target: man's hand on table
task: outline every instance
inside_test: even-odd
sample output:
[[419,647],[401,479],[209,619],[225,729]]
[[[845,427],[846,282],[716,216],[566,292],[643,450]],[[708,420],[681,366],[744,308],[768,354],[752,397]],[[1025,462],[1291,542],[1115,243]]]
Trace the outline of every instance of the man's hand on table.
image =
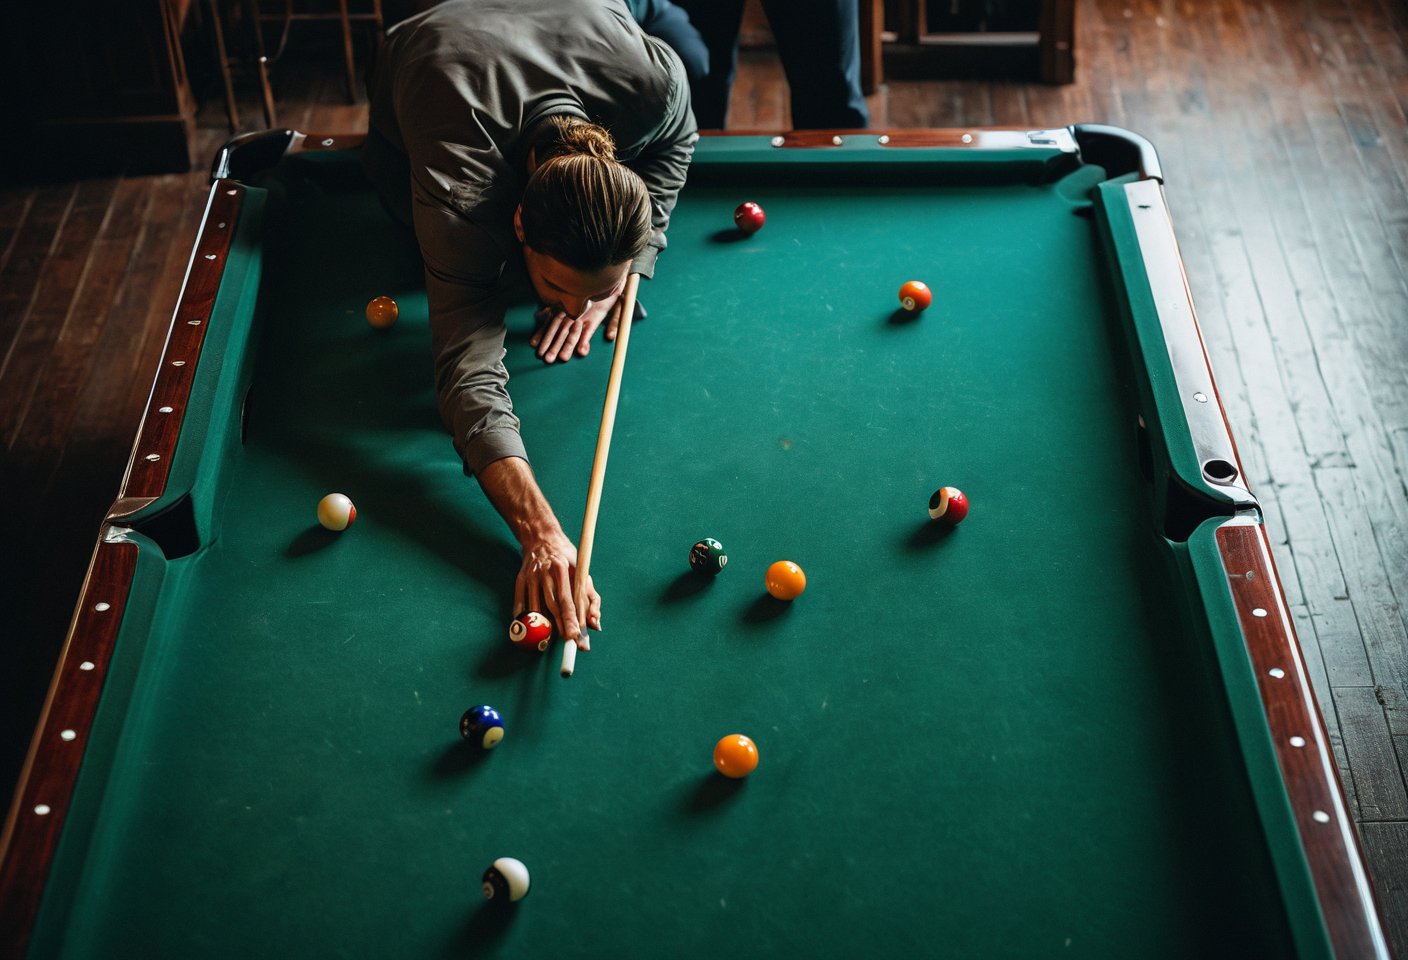
[[[541,611],[553,620],[562,639],[576,639],[579,649],[586,651],[590,649],[589,635],[581,627],[580,615],[575,603],[573,592],[578,550],[564,534],[525,541],[523,545],[523,563],[515,584],[515,611]],[[593,630],[601,630],[601,599],[589,575],[586,582],[586,625]]]
[[620,318],[619,303],[625,284],[624,276],[611,295],[599,301],[590,301],[586,310],[576,319],[554,306],[541,308],[535,315],[537,327],[529,343],[545,363],[566,362],[574,355],[585,356],[589,353],[591,340],[599,326],[606,320],[605,338],[609,341],[615,340]]

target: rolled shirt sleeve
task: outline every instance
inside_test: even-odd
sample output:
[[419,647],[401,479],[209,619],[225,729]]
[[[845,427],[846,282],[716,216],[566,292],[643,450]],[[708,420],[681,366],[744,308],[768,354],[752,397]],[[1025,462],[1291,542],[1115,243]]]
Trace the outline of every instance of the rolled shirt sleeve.
[[[528,459],[507,387],[509,377],[504,362],[506,287],[502,281],[506,263],[504,252],[493,236],[471,222],[443,209],[423,202],[414,204],[414,217],[418,236],[434,238],[433,243],[422,242],[438,409],[468,475],[474,475],[498,459],[514,456]],[[449,249],[464,254],[452,264],[436,259],[435,251]],[[464,266],[472,264],[477,273],[466,275]]]

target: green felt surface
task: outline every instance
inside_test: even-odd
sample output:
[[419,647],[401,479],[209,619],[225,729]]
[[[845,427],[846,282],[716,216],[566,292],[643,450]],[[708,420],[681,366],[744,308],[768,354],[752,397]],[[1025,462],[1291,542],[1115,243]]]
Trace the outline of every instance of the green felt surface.
[[[91,827],[91,847],[66,839],[56,868],[72,895],[45,902],[34,955],[73,957],[359,956],[1272,957],[1291,951],[1279,880],[1247,781],[1210,634],[1235,628],[1222,599],[1195,604],[1199,584],[1220,582],[1209,526],[1187,548],[1156,536],[1136,457],[1134,382],[1108,293],[1086,194],[1102,172],[1086,167],[1057,183],[917,187],[887,174],[753,190],[743,166],[684,191],[656,279],[641,286],[649,317],[634,328],[593,561],[606,624],[570,682],[557,677],[557,654],[525,655],[506,644],[517,549],[456,458],[433,405],[424,298],[413,248],[368,193],[326,185],[289,192],[284,248],[269,264],[246,442],[222,457],[225,497],[199,550],[166,563],[146,649],[124,634],[119,652],[136,676],[129,706],[107,718],[112,773],[76,794],[74,816]],[[549,369],[531,355],[531,304],[509,313],[510,384],[539,481],[576,538],[611,350]],[[481,907],[479,872],[504,854],[529,864],[533,893],[512,912]],[[508,734],[493,755],[473,760],[456,732],[462,710],[488,702],[505,714]],[[712,743],[732,731],[752,735],[762,753],[758,773],[738,784],[712,774]],[[974,505],[968,522],[947,536],[926,521],[926,499],[939,484],[964,488]],[[806,569],[808,592],[788,607],[762,594],[763,569],[785,557]],[[315,527],[314,504],[332,489],[353,497],[359,520],[340,537]],[[706,534],[724,542],[730,565],[711,583],[688,574],[687,548]],[[895,290],[913,277],[932,286],[936,303],[919,321],[897,322]],[[748,241],[727,237],[733,207],[745,198],[764,204],[769,224]],[[402,321],[389,332],[368,329],[360,310],[377,293],[398,299]]]

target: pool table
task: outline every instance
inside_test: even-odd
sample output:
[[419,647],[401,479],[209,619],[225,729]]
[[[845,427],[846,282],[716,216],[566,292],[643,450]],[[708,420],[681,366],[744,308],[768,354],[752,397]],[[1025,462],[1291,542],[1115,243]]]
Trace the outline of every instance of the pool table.
[[[1387,957],[1389,951],[1254,495],[1247,486],[1197,326],[1153,147],[1114,127],[1047,130],[920,130],[704,137],[654,278],[641,285],[594,544],[604,628],[564,681],[555,644],[544,654],[509,645],[517,545],[457,458],[435,408],[421,262],[412,236],[388,217],[359,172],[356,138],[281,131],[237,139],[219,155],[210,199],[125,480],[103,529],[2,838],[0,954],[46,958],[367,957]],[[580,527],[612,347],[599,338],[588,357],[544,366],[529,347],[535,303],[506,272],[506,368],[537,479],[573,538]],[[501,855],[528,864],[532,892],[516,904],[483,901],[480,874]],[[480,755],[460,738],[460,714],[483,703],[506,718],[502,744]],[[714,772],[714,742],[736,732],[757,742],[759,768],[741,781]],[[788,604],[763,592],[764,570],[782,558],[805,569],[806,592]],[[929,495],[946,484],[966,491],[972,513],[951,530],[929,520]],[[331,490],[353,498],[357,521],[340,535],[317,526],[314,506]],[[689,571],[689,547],[706,535],[722,541],[730,561],[713,579]],[[911,278],[928,283],[935,302],[917,317],[900,312],[896,291]],[[399,301],[399,322],[374,330],[362,310],[378,294]],[[730,218],[743,199],[763,204],[766,227],[745,237]]]

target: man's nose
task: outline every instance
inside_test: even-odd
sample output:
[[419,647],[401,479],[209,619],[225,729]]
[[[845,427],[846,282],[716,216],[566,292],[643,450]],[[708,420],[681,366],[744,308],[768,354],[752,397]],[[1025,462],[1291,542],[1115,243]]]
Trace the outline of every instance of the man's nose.
[[566,314],[575,320],[588,310],[592,303],[591,299],[564,299],[563,304],[563,309]]

